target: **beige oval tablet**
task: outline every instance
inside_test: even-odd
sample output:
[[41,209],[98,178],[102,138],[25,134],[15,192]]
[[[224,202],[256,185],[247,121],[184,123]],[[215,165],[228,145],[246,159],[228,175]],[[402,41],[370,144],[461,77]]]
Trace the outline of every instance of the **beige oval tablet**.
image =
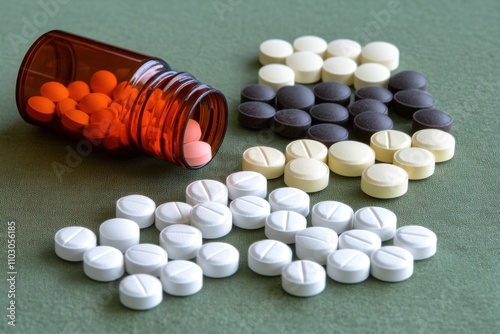
[[436,162],[443,162],[449,160],[454,156],[455,146],[455,139],[452,135],[447,132],[441,130],[435,129],[425,129],[417,131],[413,134],[412,139],[412,146],[421,148],[429,150],[430,152],[434,154]]
[[262,67],[261,68],[258,73],[259,77],[259,84],[263,84],[271,87],[276,91],[280,88],[287,85],[294,85],[295,81],[295,75],[294,70],[287,66],[282,64],[269,64]]
[[325,145],[320,142],[314,140],[308,139],[302,139],[293,141],[287,145],[285,151],[286,161],[289,162],[294,159],[299,158],[308,158],[318,160],[325,163],[327,163],[328,149]]
[[383,162],[392,163],[394,155],[399,149],[407,148],[411,146],[411,137],[407,134],[403,132],[395,130],[385,130],[374,133],[370,140],[370,146],[375,152],[376,156],[376,160]]
[[390,43],[381,41],[377,41],[366,44],[362,49],[361,54],[361,63],[377,63],[382,65],[386,67],[391,71],[395,70],[399,65],[399,51],[397,47]]
[[254,171],[262,174],[268,179],[274,179],[283,176],[286,159],[284,154],[280,151],[271,147],[261,146],[257,146],[246,149],[243,154],[242,167],[242,171]]
[[286,58],[286,65],[290,67],[293,71],[295,75],[295,82],[305,84],[315,83],[321,79],[321,71],[323,64],[323,59],[315,53],[307,51],[300,51],[293,54]]
[[365,63],[359,66],[358,66],[354,74],[354,88],[357,89],[367,86],[373,86],[371,85],[381,86],[387,88],[388,83],[390,76],[390,72],[388,68],[383,65],[376,63]]
[[327,82],[329,81],[340,82],[348,86],[352,85],[354,81],[354,74],[357,68],[357,63],[353,60],[349,58],[345,57],[333,57],[325,60],[323,64],[322,71],[322,81]]
[[297,158],[288,163],[285,167],[284,177],[284,181],[287,186],[297,188],[309,193],[312,192],[316,192],[322,190],[328,186],[329,180],[329,167],[324,163],[315,159],[305,158]]
[[260,53],[259,60],[262,65],[277,63],[284,64],[286,58],[294,52],[292,45],[287,41],[279,39],[272,39],[264,41],[260,45]]
[[381,163],[379,164],[375,164],[365,169],[361,178],[361,188],[363,192],[372,197],[384,199],[393,198],[401,196],[407,192],[408,186],[408,175],[405,170],[392,164]]
[[329,167],[334,173],[345,176],[354,177],[361,176],[364,170],[375,163],[375,153],[371,147],[363,143],[355,141],[344,141],[338,142],[329,147],[328,162]]
[[404,169],[408,174],[410,180],[417,180],[426,178],[430,176],[434,173],[435,167],[435,158],[433,154],[429,151],[421,148],[413,147],[407,147],[409,148],[402,149],[396,152],[394,156],[394,160],[393,164]]
[[338,39],[330,42],[327,46],[326,56],[327,58],[334,57],[345,57],[349,58],[353,60],[357,63],[359,63],[359,57],[362,49],[361,45],[357,42],[349,39]]

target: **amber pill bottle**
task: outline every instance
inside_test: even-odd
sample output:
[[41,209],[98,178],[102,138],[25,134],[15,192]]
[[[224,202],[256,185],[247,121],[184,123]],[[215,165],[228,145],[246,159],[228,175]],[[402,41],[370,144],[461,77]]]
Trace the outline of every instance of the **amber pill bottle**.
[[[22,118],[29,123],[60,132],[79,140],[86,140],[110,153],[121,155],[143,154],[152,156],[186,168],[195,169],[206,165],[206,160],[200,165],[191,165],[184,153],[184,135],[191,119],[199,123],[199,140],[209,144],[211,148],[211,157],[215,156],[223,140],[227,125],[227,103],[223,93],[198,81],[190,73],[173,71],[167,63],[160,59],[120,48],[62,31],[48,31],[37,39],[25,55],[19,70],[16,88],[16,103]],[[83,122],[74,126],[66,126],[74,123],[59,112],[50,113],[43,117],[34,117],[27,102],[31,97],[39,96],[41,86],[47,82],[58,82],[65,86],[76,81],[89,83],[93,74],[101,70],[109,71],[116,76],[117,86],[109,96],[107,110],[114,117],[97,120],[97,124],[91,122],[97,118],[87,114]],[[53,103],[57,111],[57,102]]]

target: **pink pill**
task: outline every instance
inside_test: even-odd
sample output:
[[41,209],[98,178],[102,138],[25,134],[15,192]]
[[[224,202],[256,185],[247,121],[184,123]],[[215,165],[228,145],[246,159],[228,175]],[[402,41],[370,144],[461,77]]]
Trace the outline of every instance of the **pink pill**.
[[193,141],[191,142],[185,143],[183,147],[184,151],[184,157],[186,161],[190,166],[194,167],[203,165],[207,163],[211,160],[212,156],[211,147],[208,143],[201,141]]
[[201,127],[200,126],[198,122],[193,119],[189,119],[186,128],[184,135],[184,139],[183,143],[193,142],[195,141],[199,141],[202,135]]

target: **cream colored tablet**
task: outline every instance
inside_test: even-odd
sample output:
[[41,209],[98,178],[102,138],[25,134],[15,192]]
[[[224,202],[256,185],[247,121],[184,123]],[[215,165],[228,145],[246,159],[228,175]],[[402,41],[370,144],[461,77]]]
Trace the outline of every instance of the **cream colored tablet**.
[[404,169],[408,174],[409,180],[418,180],[426,178],[430,176],[434,173],[435,167],[435,158],[433,154],[428,150],[416,147],[409,147],[395,152],[393,164]]
[[377,198],[386,199],[398,197],[403,195],[407,192],[408,186],[408,175],[405,170],[395,165],[384,163],[376,164],[369,167],[364,170],[361,179],[361,188],[363,192],[370,196]]
[[286,58],[294,52],[292,45],[287,41],[279,39],[271,39],[265,41],[260,44],[260,53],[259,60],[262,65],[265,65],[275,63],[284,64]]
[[242,167],[242,171],[254,171],[264,175],[268,179],[274,179],[283,176],[286,159],[285,154],[274,148],[263,146],[256,146],[246,149],[243,154]]
[[320,81],[321,77],[321,71],[323,64],[323,59],[316,54],[308,51],[300,51],[293,54],[286,58],[286,65],[290,67],[293,71],[295,76],[295,82],[298,83],[307,84],[314,83]]
[[412,137],[412,147],[418,147],[423,148],[428,150],[434,154],[436,163],[443,162],[449,160],[454,156],[455,146],[455,139],[452,135],[447,132],[441,130],[435,129],[424,129],[414,133]]
[[387,88],[388,83],[390,76],[390,72],[388,68],[383,65],[376,63],[365,63],[358,66],[354,74],[354,88],[357,89],[367,86],[381,86]]
[[325,145],[320,142],[314,140],[308,139],[301,139],[290,142],[287,146],[285,150],[286,162],[289,162],[294,159],[299,158],[309,158],[317,160],[326,163],[328,154],[328,149]]
[[411,137],[407,134],[403,132],[395,130],[384,130],[374,133],[370,140],[370,146],[375,152],[376,156],[376,160],[383,162],[392,163],[394,155],[398,150],[405,148],[409,148],[411,145]]
[[338,39],[330,42],[327,46],[326,56],[327,58],[334,57],[345,57],[349,58],[353,60],[358,64],[362,48],[358,42],[352,40],[346,39]]
[[366,44],[362,49],[361,54],[361,63],[377,63],[382,65],[386,67],[391,71],[395,70],[399,65],[399,51],[397,47],[390,43],[381,41],[377,41]]
[[316,36],[301,36],[303,37],[296,38],[293,42],[293,47],[295,52],[303,51],[307,51],[312,52],[323,58],[325,57],[327,46],[327,42],[323,38]]
[[284,178],[284,182],[287,186],[300,189],[308,193],[320,191],[326,188],[329,182],[329,167],[324,163],[315,159],[305,158],[298,158],[291,161],[285,166]]
[[338,142],[330,146],[329,150],[328,161],[329,168],[335,173],[343,176],[354,177],[361,176],[364,170],[375,163],[375,153],[371,147],[363,143],[355,141],[341,141],[343,142]]
[[322,81],[326,82],[330,81],[339,82],[349,86],[353,85],[354,79],[354,74],[357,68],[357,63],[353,60],[349,58],[345,57],[333,57],[325,60],[323,64],[322,71]]
[[258,73],[259,77],[259,84],[263,84],[271,87],[276,91],[280,88],[287,85],[294,85],[295,81],[295,74],[293,70],[289,67],[285,65],[281,64],[269,64],[262,67],[261,68]]

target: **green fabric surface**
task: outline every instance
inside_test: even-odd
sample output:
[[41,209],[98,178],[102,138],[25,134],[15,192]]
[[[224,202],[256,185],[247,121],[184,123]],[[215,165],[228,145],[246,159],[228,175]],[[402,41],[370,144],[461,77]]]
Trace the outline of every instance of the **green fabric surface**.
[[[0,285],[0,333],[430,333],[497,333],[500,327],[499,136],[500,4],[497,0],[479,1],[382,0],[378,1],[246,1],[237,0],[129,1],[21,0],[2,3],[0,26],[2,41],[0,75],[0,234],[2,279]],[[250,131],[239,126],[236,118],[240,88],[257,80],[259,43],[275,37],[289,40],[311,33],[329,41],[339,38],[356,39],[362,44],[381,39],[399,46],[401,56],[399,70],[414,69],[428,77],[428,90],[436,99],[436,106],[454,116],[453,134],[457,140],[454,159],[437,165],[433,176],[425,180],[410,182],[407,194],[391,201],[372,198],[360,192],[360,178],[347,178],[331,174],[329,188],[311,195],[311,205],[323,200],[338,200],[356,209],[372,205],[385,207],[397,213],[399,226],[415,224],[431,228],[438,236],[438,252],[433,258],[415,262],[413,277],[401,283],[385,283],[372,278],[355,285],[339,284],[328,278],[325,291],[312,298],[296,298],[282,291],[280,277],[263,277],[252,272],[247,265],[247,248],[252,242],[265,238],[263,229],[250,231],[237,228],[220,240],[233,244],[240,252],[240,269],[234,276],[222,279],[205,278],[203,290],[193,296],[182,298],[165,295],[162,305],[143,313],[124,308],[118,300],[118,282],[100,283],[86,278],[81,263],[67,263],[54,255],[54,232],[68,225],[84,225],[97,233],[100,222],[113,217],[115,201],[123,195],[138,193],[151,197],[157,204],[184,200],[185,186],[197,179],[225,180],[227,175],[240,170],[243,149],[262,144],[283,150],[288,141],[267,131]],[[64,164],[68,150],[75,149],[77,142],[23,122],[16,109],[14,93],[18,68],[26,50],[39,35],[51,29],[61,29],[167,60],[174,69],[189,71],[201,81],[221,90],[227,97],[230,115],[227,134],[219,153],[209,165],[199,170],[186,170],[152,158],[116,159],[94,149],[59,180],[52,169],[53,161]],[[9,295],[8,241],[8,225],[15,221],[15,297]],[[141,242],[158,243],[159,233],[154,226],[141,232]],[[395,128],[410,132],[412,122],[394,115]],[[15,300],[15,327],[8,325],[8,306]],[[282,178],[268,182],[269,191],[285,185]]]

